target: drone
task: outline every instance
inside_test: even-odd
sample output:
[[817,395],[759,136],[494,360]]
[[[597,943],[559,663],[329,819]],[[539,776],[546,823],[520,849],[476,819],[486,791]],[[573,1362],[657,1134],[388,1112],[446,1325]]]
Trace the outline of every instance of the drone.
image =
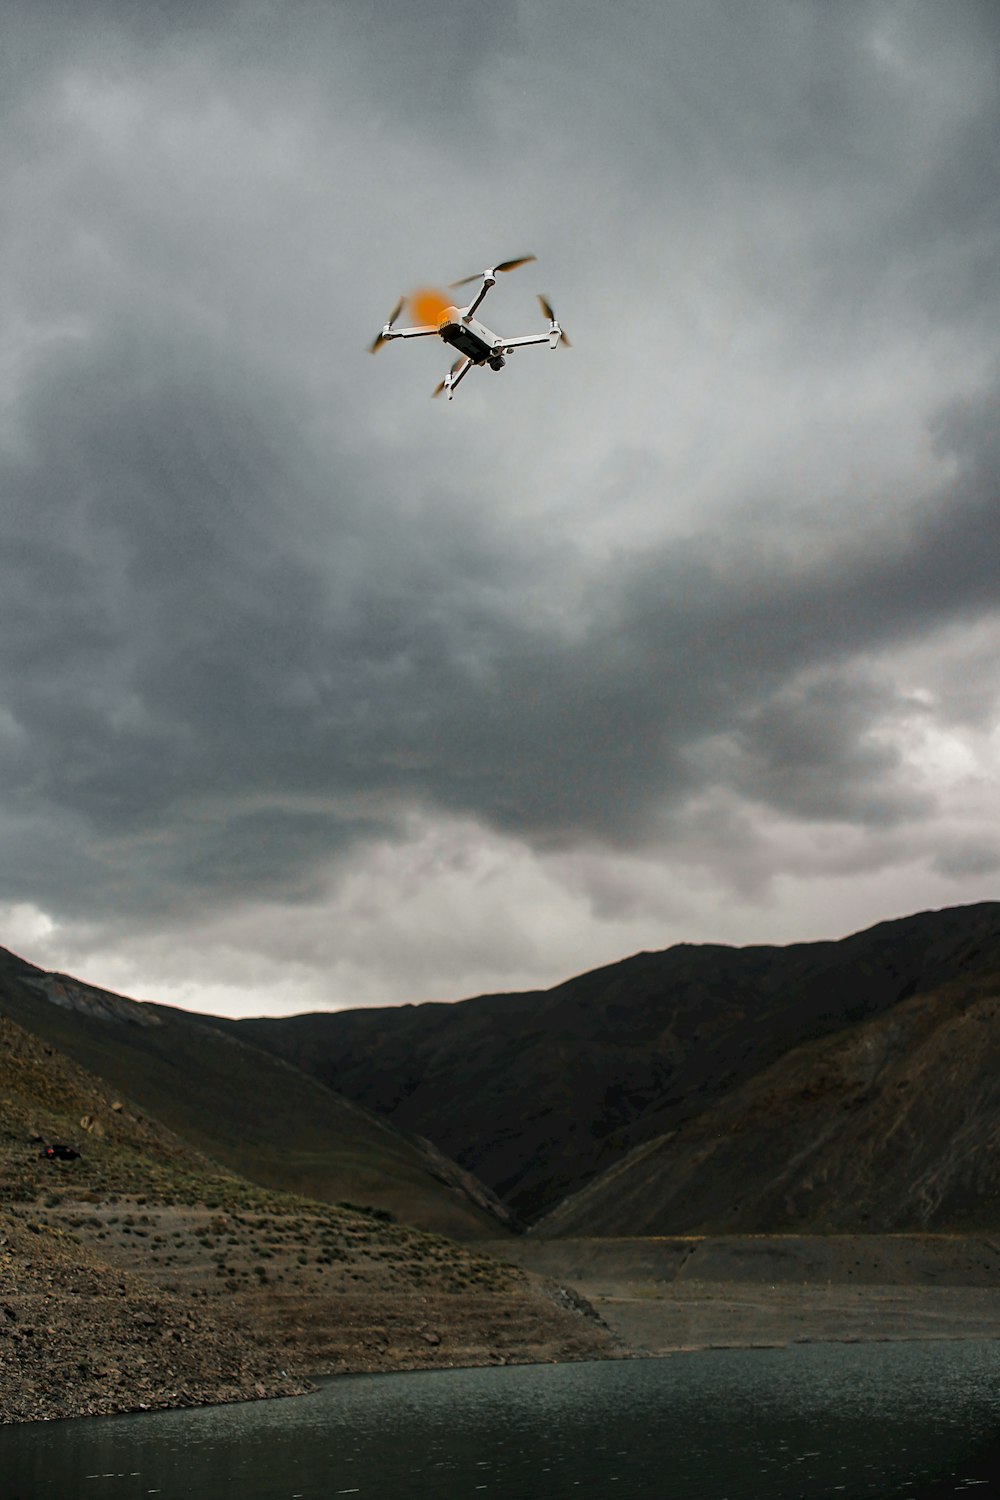
[[[454,398],[455,389],[473,367],[489,365],[496,372],[506,365],[506,357],[518,348],[546,343],[553,352],[561,342],[571,346],[548,301],[539,294],[538,301],[549,324],[547,332],[507,338],[496,335],[473,316],[496,281],[497,274],[508,272],[537,259],[530,254],[506,261],[450,284],[450,290],[482,279],[482,286],[467,307],[455,307],[443,293],[428,289],[400,299],[387,322],[369,347],[369,352],[375,355],[386,342],[397,339],[437,336],[457,351],[460,356],[432,393],[435,398],[447,391],[449,401]],[[398,329],[394,326],[408,299],[421,323],[417,326]]]

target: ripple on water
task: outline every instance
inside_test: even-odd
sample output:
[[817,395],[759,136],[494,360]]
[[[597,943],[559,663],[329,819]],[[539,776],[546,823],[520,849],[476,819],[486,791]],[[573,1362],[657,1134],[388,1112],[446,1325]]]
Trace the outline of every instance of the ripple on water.
[[447,1500],[488,1493],[514,1500],[550,1500],[613,1493],[635,1500],[788,1500],[836,1495],[851,1500],[930,1500],[962,1493],[991,1495],[1000,1347],[990,1342],[963,1343],[797,1346],[787,1350],[711,1351],[658,1360],[348,1377],[324,1382],[314,1395],[301,1399],[0,1429],[3,1500],[184,1496],[186,1500],[316,1500],[353,1495],[381,1500]]

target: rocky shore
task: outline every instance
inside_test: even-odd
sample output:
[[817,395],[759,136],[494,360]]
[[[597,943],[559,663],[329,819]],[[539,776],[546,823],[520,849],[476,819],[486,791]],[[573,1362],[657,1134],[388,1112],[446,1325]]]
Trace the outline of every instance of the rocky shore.
[[[0,1218],[0,1422],[21,1422],[298,1395],[310,1390],[311,1375],[623,1357],[624,1344],[571,1289],[430,1240],[424,1263],[393,1258],[376,1239],[335,1263],[316,1251],[318,1234],[308,1221],[269,1216],[266,1243],[257,1224],[239,1245],[235,1221],[198,1207],[154,1209],[144,1214],[89,1210],[94,1246],[62,1226],[81,1221],[73,1205],[61,1212],[36,1206],[7,1211]],[[184,1250],[154,1260],[148,1239],[154,1226]],[[267,1254],[267,1270],[256,1276],[241,1275],[242,1264]]]
[[76,1245],[71,1251],[54,1236],[5,1216],[0,1231],[0,1422],[27,1421],[295,1395],[310,1389],[308,1381],[283,1369],[275,1352],[230,1328],[186,1299],[152,1288],[130,1272],[103,1265]]
[[[651,1240],[502,1241],[492,1247],[497,1258],[455,1262],[446,1242],[431,1242],[424,1263],[398,1265],[374,1242],[335,1267],[317,1249],[306,1224],[269,1217],[266,1241],[258,1221],[223,1219],[217,1212],[189,1207],[134,1214],[90,1213],[99,1245],[81,1243],[61,1226],[79,1215],[35,1209],[9,1211],[0,1221],[0,1423],[299,1395],[310,1389],[310,1375],[668,1355],[698,1348],[779,1346],[799,1342],[1000,1337],[1000,1245],[988,1236],[697,1237]],[[139,1236],[157,1231],[155,1242],[189,1247],[159,1264]],[[269,1255],[267,1273],[240,1277],[241,1256]],[[214,1245],[227,1243],[224,1263]]]

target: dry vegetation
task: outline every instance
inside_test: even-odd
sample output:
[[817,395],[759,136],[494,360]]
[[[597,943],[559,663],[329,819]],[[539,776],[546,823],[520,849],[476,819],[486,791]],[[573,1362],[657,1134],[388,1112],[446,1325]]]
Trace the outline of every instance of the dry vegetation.
[[[0,1018],[0,1417],[10,1420],[289,1393],[311,1374],[598,1357],[621,1353],[615,1337],[552,1284],[442,1237],[398,1224],[384,1208],[325,1204],[251,1184],[191,1148],[39,1040]],[[40,1156],[41,1141],[70,1143],[82,1153],[76,1161],[49,1161]]]

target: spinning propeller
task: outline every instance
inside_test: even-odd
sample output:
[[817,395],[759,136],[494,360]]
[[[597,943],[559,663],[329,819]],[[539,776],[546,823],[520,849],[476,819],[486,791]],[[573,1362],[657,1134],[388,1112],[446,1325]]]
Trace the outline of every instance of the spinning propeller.
[[488,280],[497,274],[510,271],[536,259],[532,253],[522,257],[508,260],[486,270],[481,273],[477,273],[450,284],[451,289],[482,279]]
[[544,297],[539,294],[538,300],[544,315],[548,318],[549,322],[559,328],[559,332],[554,347],[563,341],[567,347],[572,347],[571,342],[563,330],[559,326],[551,305]]
[[369,347],[369,353],[373,354],[377,353],[382,344],[388,341],[388,335],[399,316],[403,308],[406,299],[401,297],[387,322]]
[[418,324],[425,325],[439,325],[452,305],[449,299],[441,292],[434,288],[423,288],[412,293],[409,300],[412,313]]

